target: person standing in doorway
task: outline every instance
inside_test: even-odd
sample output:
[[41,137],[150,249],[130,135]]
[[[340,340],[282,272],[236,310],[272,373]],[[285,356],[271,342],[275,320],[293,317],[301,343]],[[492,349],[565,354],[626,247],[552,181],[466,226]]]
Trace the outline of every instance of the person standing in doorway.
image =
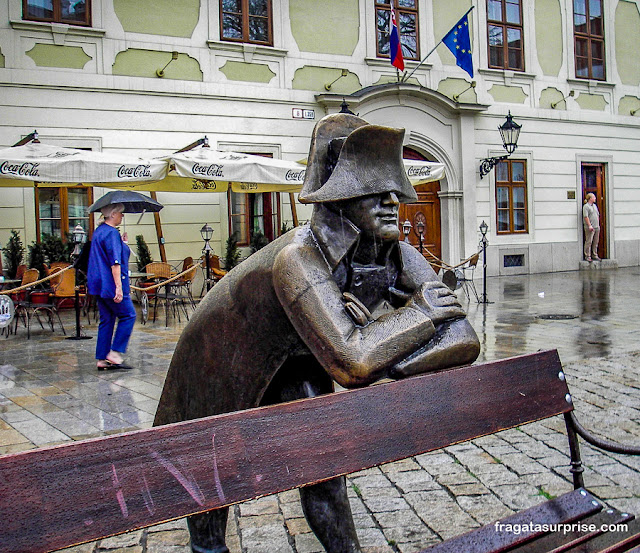
[[[117,228],[123,219],[124,204],[109,204],[101,210],[105,222],[94,231],[89,258],[87,281],[89,294],[96,295],[100,318],[96,348],[97,370],[118,369],[130,369],[131,367],[124,364],[122,356],[126,350],[136,318],[136,313],[131,299],[128,272],[128,264],[130,253],[126,233],[121,237]],[[116,318],[119,322],[114,336]]]
[[595,203],[596,197],[594,193],[588,193],[586,197],[586,201],[583,207],[583,218],[585,242],[584,243],[584,256],[586,261],[591,262],[593,260],[600,261],[598,254],[598,247],[600,230],[599,213],[597,206]]

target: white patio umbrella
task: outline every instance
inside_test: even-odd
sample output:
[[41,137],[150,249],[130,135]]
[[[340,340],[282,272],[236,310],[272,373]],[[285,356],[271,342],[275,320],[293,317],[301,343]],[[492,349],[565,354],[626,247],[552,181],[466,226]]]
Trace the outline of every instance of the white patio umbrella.
[[139,190],[170,192],[225,192],[230,188],[236,192],[254,193],[271,192],[297,192],[301,189],[306,169],[304,165],[297,162],[235,152],[214,150],[208,147],[204,147],[169,155],[164,158],[169,164],[170,170],[165,179],[151,183],[119,184],[118,187],[127,187]]
[[[268,192],[283,192],[296,193],[301,190],[306,172],[306,159],[300,162],[277,159],[262,156],[226,151],[220,151],[205,147],[166,156],[170,166],[170,171],[167,177],[160,182],[127,184],[118,185],[140,190],[186,192],[226,192],[230,187],[235,192],[255,193]],[[442,163],[413,160],[404,160],[405,171],[413,186],[439,180],[444,176],[445,169]]]
[[168,170],[168,162],[162,159],[144,158],[134,156],[61,147],[36,142],[32,142],[25,145],[0,149],[0,186],[5,187],[44,186],[76,186],[80,183],[87,185],[111,186],[125,183],[157,181],[165,177]]

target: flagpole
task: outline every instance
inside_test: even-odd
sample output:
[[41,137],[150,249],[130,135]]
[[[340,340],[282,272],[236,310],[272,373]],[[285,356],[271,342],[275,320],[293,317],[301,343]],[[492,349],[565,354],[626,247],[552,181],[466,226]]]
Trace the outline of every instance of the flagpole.
[[[401,83],[407,81],[415,72],[426,60],[438,47],[443,42],[444,38],[448,35],[451,30],[449,30],[443,37],[429,52],[409,74],[405,77],[403,76]],[[470,12],[476,7],[472,5],[467,12],[458,19],[462,19],[470,13]]]

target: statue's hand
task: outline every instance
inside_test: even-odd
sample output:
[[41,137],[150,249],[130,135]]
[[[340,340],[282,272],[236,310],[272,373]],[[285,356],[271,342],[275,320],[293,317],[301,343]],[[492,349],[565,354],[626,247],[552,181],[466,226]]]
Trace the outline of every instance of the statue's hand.
[[422,284],[418,290],[413,295],[407,305],[420,310],[428,316],[435,326],[447,320],[465,317],[466,315],[455,295],[446,285],[439,281],[430,281]]
[[346,292],[343,295],[343,301],[345,301],[345,309],[357,326],[365,326],[374,319],[373,318],[370,312],[367,308],[357,297],[350,293]]

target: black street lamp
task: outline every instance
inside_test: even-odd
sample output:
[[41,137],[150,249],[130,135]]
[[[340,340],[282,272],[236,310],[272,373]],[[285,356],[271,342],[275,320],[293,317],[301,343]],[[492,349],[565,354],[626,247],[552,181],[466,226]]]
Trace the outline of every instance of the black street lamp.
[[483,293],[478,303],[493,303],[488,301],[487,296],[487,256],[486,252],[488,243],[487,234],[488,230],[488,226],[484,220],[483,220],[479,228],[482,235],[481,242],[482,247],[483,251]]
[[210,289],[210,284],[211,280],[210,275],[210,252],[213,251],[209,243],[213,235],[213,229],[206,223],[200,230],[201,236],[205,243],[203,250],[203,254],[205,255],[206,271],[206,283],[207,293]]
[[423,252],[423,243],[424,237],[425,225],[424,220],[420,219],[416,222],[416,226],[419,237],[419,250],[422,255]]
[[[76,340],[91,339],[92,337],[81,334],[80,325],[80,301],[79,292],[80,288],[78,282],[78,270],[76,266],[73,270],[76,272],[75,285],[74,305],[76,324],[76,332],[75,336],[66,337],[70,340]],[[82,249],[82,245],[86,238],[86,234],[82,226],[78,224],[74,229],[72,233],[72,237],[74,245],[74,249],[71,254],[74,266],[77,265]]]
[[409,238],[410,233],[412,228],[412,226],[409,220],[408,219],[403,223],[402,228],[404,236],[404,242],[409,243],[410,243]]
[[482,159],[480,166],[480,175],[481,179],[489,173],[498,162],[507,159],[516,149],[520,131],[522,126],[515,122],[509,111],[505,121],[498,129],[500,133],[504,149],[506,150],[507,155]]
[[74,249],[71,254],[76,260],[80,255],[81,251],[81,247],[85,240],[86,234],[82,226],[79,224],[73,229],[72,236],[74,245]]

